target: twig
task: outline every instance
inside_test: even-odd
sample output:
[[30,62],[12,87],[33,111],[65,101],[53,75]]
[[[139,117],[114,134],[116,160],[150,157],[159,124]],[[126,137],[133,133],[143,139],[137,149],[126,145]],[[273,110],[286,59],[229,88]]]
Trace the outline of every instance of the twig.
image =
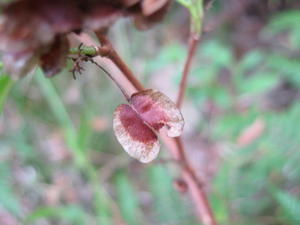
[[[184,148],[182,142],[180,138],[175,138],[176,146],[176,150],[174,153],[178,158],[184,162],[183,164],[182,175],[188,187],[193,200],[197,208],[198,215],[199,217],[205,225],[215,225],[217,224],[200,180],[196,175],[193,168],[190,164],[185,154]],[[179,109],[182,103],[184,94],[186,87],[187,78],[191,65],[193,57],[195,53],[196,48],[201,35],[204,11],[203,4],[203,0],[188,1],[176,0],[179,2],[190,11],[190,39],[189,44],[188,53],[184,67],[180,84],[178,96],[176,104]]]
[[[173,154],[178,157],[178,160],[181,160],[183,165],[182,170],[182,176],[188,187],[191,196],[197,209],[197,215],[204,225],[217,225],[217,223],[203,187],[201,180],[197,177],[195,172],[193,168],[190,164],[186,156],[182,142],[181,138],[175,138],[176,146],[176,150]],[[201,7],[201,11],[199,15],[201,22],[194,27],[199,29],[191,29],[188,53],[184,66],[180,83],[178,95],[176,104],[179,109],[181,107],[186,87],[187,79],[190,69],[192,62],[193,57],[195,53],[200,36],[202,23],[202,17],[203,13]],[[197,32],[193,31],[197,30]]]
[[182,104],[183,99],[185,90],[186,88],[187,79],[190,69],[192,62],[193,57],[196,49],[197,48],[197,44],[199,40],[199,38],[195,36],[194,36],[190,39],[189,43],[188,54],[185,63],[180,83],[179,90],[176,103],[177,107],[180,108]]
[[200,220],[206,225],[217,225],[216,221],[215,219],[205,192],[203,189],[203,185],[198,177],[197,177],[193,168],[186,157],[184,149],[181,138],[177,137],[179,138],[175,138],[179,154],[180,160],[184,161],[183,162],[182,175],[187,185],[193,200],[196,205],[198,210],[198,214],[197,214]]
[[99,51],[100,55],[108,58],[114,62],[115,64],[127,78],[133,85],[138,91],[140,91],[144,89],[142,85],[136,78],[132,72],[129,68],[120,57],[115,50],[110,42],[106,37],[106,36],[98,32],[96,32],[96,34],[102,46],[99,49]]
[[[196,207],[197,214],[200,221],[202,221],[204,225],[216,225],[216,223],[208,202],[207,198],[200,181],[189,162],[186,156],[183,148],[182,143],[180,138],[173,138],[167,137],[165,133],[161,133],[162,138],[165,144],[169,150],[174,159],[180,162],[181,166],[182,177],[188,186],[189,191],[193,201]],[[102,46],[109,46],[113,49],[105,51],[108,51],[105,53],[111,53],[106,56],[123,72],[123,74],[127,79],[124,80],[129,80],[131,85],[135,88],[135,91],[139,91],[144,89],[140,82],[135,78],[133,74],[128,68],[112,47],[111,43],[104,37],[98,34]],[[95,44],[89,36],[88,40],[82,38],[82,37],[76,36],[79,40],[87,45]],[[128,90],[130,88],[126,88],[126,85],[116,78],[113,80],[123,86],[124,90]],[[101,63],[101,59],[95,58],[98,63]],[[98,53],[102,55],[105,56],[103,51]],[[106,44],[109,43],[109,45]]]
[[188,189],[195,206],[195,210],[198,218],[202,221],[204,225],[217,225],[216,221],[205,192],[203,188],[204,185],[196,174],[194,170],[186,156],[183,144],[182,145],[182,140],[180,137],[174,138],[170,138],[163,133],[161,136],[165,144],[176,161],[179,161],[181,166],[182,179],[186,182]]

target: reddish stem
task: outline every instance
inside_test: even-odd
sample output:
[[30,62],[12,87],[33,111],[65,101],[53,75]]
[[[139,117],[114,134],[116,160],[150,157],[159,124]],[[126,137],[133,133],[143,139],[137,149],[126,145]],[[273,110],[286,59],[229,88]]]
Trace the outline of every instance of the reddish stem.
[[[202,221],[204,225],[217,225],[201,183],[186,156],[180,137],[176,138],[172,138],[168,137],[164,134],[161,134],[163,140],[172,155],[176,161],[180,162],[182,170],[182,176],[186,183],[191,196],[194,203],[196,207],[197,214],[200,221]],[[99,50],[99,55],[108,57],[117,66],[130,83],[135,87],[136,91],[139,91],[144,89],[141,83],[137,80],[133,74],[126,65],[113,48],[112,44],[101,34],[97,34],[102,46]],[[94,43],[90,41],[84,41],[82,38],[78,37],[85,44],[89,45]],[[123,83],[117,80],[113,80],[119,83],[119,85],[124,85]],[[128,88],[123,87],[124,91]],[[105,47],[106,45],[107,49]]]
[[203,185],[198,177],[197,177],[193,168],[190,164],[186,157],[184,149],[181,138],[177,137],[179,138],[175,138],[175,141],[177,145],[178,151],[179,159],[183,166],[182,167],[182,175],[189,189],[190,193],[195,205],[197,206],[197,211],[198,211],[197,215],[202,222],[206,225],[217,225],[217,224],[212,211],[208,200],[205,192],[203,188]]
[[[197,207],[199,219],[206,225],[217,225],[216,221],[205,192],[203,189],[203,186],[200,180],[197,176],[193,168],[190,164],[185,154],[184,147],[183,147],[181,138],[175,138],[177,148],[177,152],[176,154],[178,159],[183,165],[182,175],[188,186],[194,203]],[[196,51],[198,42],[200,36],[191,34],[191,37],[189,43],[188,54],[184,66],[180,83],[178,95],[176,104],[179,109],[181,107],[187,82],[187,78],[192,64],[192,61]]]
[[178,108],[180,108],[183,100],[184,94],[186,87],[187,79],[190,69],[192,62],[193,57],[195,53],[196,47],[197,49],[197,44],[199,40],[199,38],[193,35],[189,42],[188,54],[187,56],[183,70],[179,88],[179,90],[176,104]]
[[136,78],[132,72],[129,68],[120,57],[115,50],[112,45],[110,41],[105,36],[100,33],[96,32],[96,34],[102,46],[99,48],[98,49],[100,55],[108,58],[115,63],[115,64],[127,78],[133,85],[138,91],[140,91],[144,89],[142,85]]

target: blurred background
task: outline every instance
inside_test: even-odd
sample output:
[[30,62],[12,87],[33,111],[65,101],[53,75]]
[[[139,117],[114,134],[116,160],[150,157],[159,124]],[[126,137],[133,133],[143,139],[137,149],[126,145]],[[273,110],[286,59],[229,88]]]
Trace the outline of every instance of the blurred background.
[[[189,78],[182,111],[186,121],[183,138],[187,154],[202,180],[218,222],[223,225],[300,225],[300,101],[300,2],[296,0],[243,1],[237,0],[212,1],[206,11],[202,38],[199,44]],[[129,157],[118,143],[112,131],[112,113],[117,106],[126,101],[116,86],[94,64],[86,63],[84,72],[74,80],[69,70],[72,65],[70,61],[68,67],[52,79],[45,78],[39,68],[34,73],[16,82],[11,80],[1,69],[0,84],[0,103],[2,112],[0,118],[0,225],[7,225],[80,225],[84,224],[173,225],[199,225],[193,211],[194,206],[187,193],[178,192],[179,167],[168,159],[172,158],[163,147],[158,159],[149,164],[142,164]],[[119,20],[111,29],[109,35],[118,52],[146,87],[158,89],[175,101],[187,49],[189,30],[189,14],[185,8],[173,2],[164,20],[148,31],[137,31],[128,19]]]

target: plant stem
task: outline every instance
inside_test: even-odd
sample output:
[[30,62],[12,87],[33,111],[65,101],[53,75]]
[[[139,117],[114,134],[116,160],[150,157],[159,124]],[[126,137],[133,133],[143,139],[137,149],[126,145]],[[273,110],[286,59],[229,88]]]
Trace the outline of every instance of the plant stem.
[[[183,166],[182,175],[188,187],[193,200],[197,208],[198,214],[199,219],[206,225],[217,225],[213,212],[211,208],[205,192],[203,188],[203,184],[197,176],[193,168],[187,160],[181,138],[175,138],[176,145],[177,149],[178,161],[179,159]],[[187,79],[192,63],[193,58],[201,35],[203,14],[204,13],[202,0],[177,0],[190,11],[190,35],[188,51],[187,57],[184,66],[180,83],[178,95],[176,104],[179,109],[181,107],[186,87]]]
[[193,168],[188,161],[185,154],[184,147],[183,147],[181,138],[177,137],[175,139],[177,146],[179,155],[179,159],[182,164],[182,175],[185,181],[186,182],[195,205],[196,205],[199,213],[197,214],[200,220],[206,225],[217,225],[216,221],[215,219],[205,192],[203,188],[203,185],[199,178],[197,177]]
[[185,90],[186,88],[187,79],[190,69],[192,62],[193,57],[195,53],[196,47],[197,49],[197,44],[199,40],[198,37],[194,36],[193,35],[189,42],[188,54],[185,62],[184,66],[180,83],[179,90],[176,103],[177,107],[180,108],[182,104],[183,99]]
[[111,43],[106,37],[106,36],[101,34],[101,33],[96,32],[96,34],[102,46],[99,49],[99,51],[100,55],[108,58],[114,62],[114,63],[121,71],[126,77],[133,85],[138,91],[140,91],[144,89],[142,85],[136,78],[133,73],[117,53]]
[[[203,186],[187,158],[180,137],[176,138],[167,137],[164,133],[160,133],[165,144],[168,148],[173,158],[182,164],[181,170],[182,176],[188,186],[189,191],[193,201],[196,207],[196,211],[200,221],[202,221],[204,225],[217,225],[205,193],[203,189]],[[126,65],[113,48],[111,43],[104,37],[100,34],[97,35],[102,45],[102,47],[106,46],[113,49],[112,50],[106,49],[106,55],[123,73],[122,75],[126,77],[130,82],[130,84],[135,87],[135,91],[140,91],[144,89],[141,83],[137,80],[133,74]],[[86,39],[85,35],[85,39],[79,36],[76,36],[80,41],[87,45],[95,44],[90,38]],[[119,83],[119,85],[122,85],[124,90],[128,90],[125,84],[115,78],[114,81]],[[99,63],[104,63],[98,58],[94,59]],[[100,55],[105,57],[104,52],[99,52]]]

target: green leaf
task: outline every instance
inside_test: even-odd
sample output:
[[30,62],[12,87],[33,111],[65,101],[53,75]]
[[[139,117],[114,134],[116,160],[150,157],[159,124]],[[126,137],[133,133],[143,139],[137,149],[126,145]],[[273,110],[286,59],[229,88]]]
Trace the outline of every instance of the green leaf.
[[35,77],[36,81],[49,105],[50,109],[56,118],[59,124],[63,129],[66,142],[70,148],[74,156],[75,162],[80,168],[85,170],[87,175],[89,176],[90,181],[93,185],[95,197],[95,205],[98,216],[99,221],[101,221],[105,224],[109,224],[110,219],[108,213],[108,209],[106,201],[107,196],[103,190],[98,184],[96,172],[93,167],[89,163],[87,157],[78,144],[79,143],[85,143],[77,140],[76,131],[70,116],[66,109],[62,100],[59,94],[54,85],[50,79],[45,78],[40,68],[36,72]]
[[176,66],[182,66],[179,63],[183,61],[186,53],[184,47],[178,44],[172,44],[174,45],[169,45],[162,48],[159,52],[157,56],[146,62],[146,68],[147,72],[151,73],[152,72],[160,69],[170,64],[176,64]]
[[0,183],[0,208],[2,207],[4,208],[15,215],[18,215],[21,211],[21,207],[18,200],[16,195],[13,190],[14,190],[12,185],[10,181],[11,175],[10,169],[8,163],[0,163],[0,178],[1,176]]
[[131,225],[137,225],[142,224],[141,217],[140,219],[141,214],[138,203],[136,192],[130,181],[124,172],[120,172],[118,173],[117,173],[114,179],[115,183],[115,187],[117,192],[117,198],[118,204],[120,208],[121,213],[126,222]]
[[290,45],[289,47],[294,48],[296,48],[300,47],[299,42],[300,44],[300,22],[299,24],[300,18],[300,10],[287,10],[283,12],[279,14],[278,14],[272,18],[270,23],[267,26],[263,32],[263,35],[267,37],[268,38],[279,33],[289,31],[289,35]]
[[78,131],[77,137],[78,147],[82,150],[80,151],[85,151],[88,147],[89,143],[92,133],[90,119],[89,113],[88,112],[84,112],[81,117],[80,120],[80,125]]
[[290,225],[294,224],[298,224],[300,223],[300,219],[299,215],[300,211],[300,200],[298,199],[294,196],[292,196],[289,194],[280,190],[279,190],[274,193],[274,196],[279,205],[280,208],[282,212],[283,219],[288,220]]
[[295,58],[290,58],[278,53],[276,54],[269,55],[266,65],[272,70],[276,73],[280,75],[285,76],[290,80],[300,87],[300,77],[298,74],[300,70],[300,66],[299,59]]
[[9,76],[5,75],[0,75],[0,112],[2,112],[5,101],[10,90],[14,83],[14,79],[13,81]]
[[31,224],[39,219],[46,218],[54,218],[62,221],[66,221],[72,224],[76,225],[80,225],[87,224],[86,221],[86,216],[83,210],[77,206],[73,205],[67,205],[69,206],[53,207],[40,207],[38,208],[25,218],[25,224]]
[[273,32],[276,33],[280,32],[287,29],[287,28],[291,28],[295,29],[300,27],[299,21],[300,19],[300,10],[288,10],[290,11],[285,11],[279,14],[278,14],[274,17],[272,19],[269,25],[268,24],[268,29]]
[[187,215],[187,210],[186,212],[187,207],[182,200],[181,202],[178,193],[174,189],[172,185],[172,178],[170,174],[166,168],[159,166],[153,166],[148,169],[148,177],[150,189],[152,193],[154,199],[153,200],[154,218],[156,218],[155,224],[178,224],[183,225],[190,224],[193,218]]
[[[41,69],[37,69],[35,76],[34,76],[39,87],[49,105],[50,109],[53,113],[53,114],[56,118],[59,124],[64,130],[65,140],[66,138],[67,143],[72,150],[76,151],[75,153],[76,157],[80,157],[80,154],[76,154],[79,150],[76,140],[76,135],[74,126],[68,112],[67,111],[58,93],[51,80],[46,78],[45,77]],[[77,160],[81,160],[83,159],[79,159]]]
[[237,66],[240,73],[244,73],[251,69],[256,68],[263,60],[265,56],[264,55],[261,51],[255,50],[248,53],[242,58]]
[[201,49],[200,52],[201,55],[211,60],[211,62],[210,66],[225,67],[229,66],[232,62],[232,54],[230,49],[221,43],[217,41],[208,41],[203,44]]
[[274,76],[271,74],[265,73],[267,74],[261,73],[255,73],[255,75],[253,75],[247,78],[243,79],[243,83],[242,81],[239,88],[242,93],[249,94],[258,94],[268,90],[269,89],[274,86],[278,81],[278,77]]

